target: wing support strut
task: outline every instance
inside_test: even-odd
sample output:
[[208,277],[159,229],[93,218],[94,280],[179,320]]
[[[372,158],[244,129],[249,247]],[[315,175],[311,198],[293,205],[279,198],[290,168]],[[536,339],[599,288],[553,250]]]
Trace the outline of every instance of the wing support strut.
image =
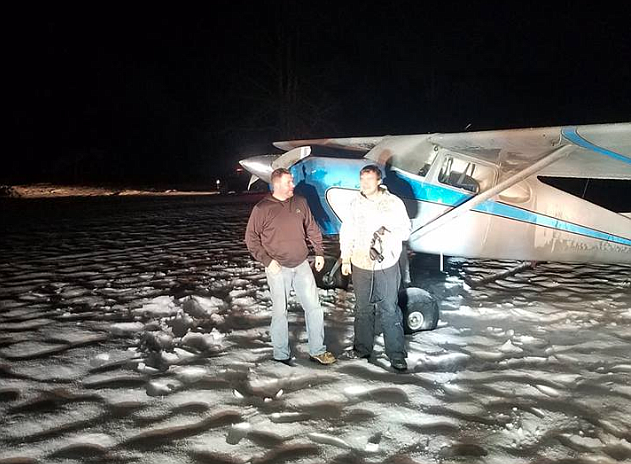
[[536,173],[545,167],[568,155],[577,148],[572,145],[565,145],[554,150],[535,163],[506,179],[490,189],[472,197],[458,206],[441,215],[412,232],[415,238],[421,237],[465,213],[478,205],[518,183],[528,177]]

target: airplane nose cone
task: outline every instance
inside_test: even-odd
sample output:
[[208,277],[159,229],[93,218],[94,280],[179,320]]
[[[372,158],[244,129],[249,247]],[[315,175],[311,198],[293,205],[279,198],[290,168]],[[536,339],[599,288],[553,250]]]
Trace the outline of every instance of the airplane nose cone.
[[259,155],[238,161],[242,167],[255,176],[269,183],[273,169],[272,164],[280,155]]

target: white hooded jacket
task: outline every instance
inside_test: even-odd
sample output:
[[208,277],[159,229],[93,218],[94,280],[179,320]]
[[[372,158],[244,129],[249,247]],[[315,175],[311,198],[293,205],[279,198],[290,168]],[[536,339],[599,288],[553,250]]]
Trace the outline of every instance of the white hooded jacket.
[[[402,249],[402,242],[408,239],[411,231],[411,224],[404,204],[398,197],[390,193],[384,186],[380,186],[381,193],[373,201],[360,193],[352,200],[348,215],[344,218],[340,231],[340,242],[341,256],[344,263],[350,261],[353,265],[366,270],[378,270],[390,268],[398,262]],[[369,252],[373,235],[381,226],[387,229],[382,238],[382,253],[385,259],[381,263],[372,260]]]

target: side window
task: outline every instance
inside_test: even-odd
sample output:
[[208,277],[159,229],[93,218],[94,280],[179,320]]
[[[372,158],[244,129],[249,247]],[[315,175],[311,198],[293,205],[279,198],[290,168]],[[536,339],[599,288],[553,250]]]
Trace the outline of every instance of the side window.
[[444,184],[471,192],[476,194],[490,187],[493,183],[495,175],[494,170],[490,167],[452,156],[446,156],[441,167],[438,177],[438,181]]
[[429,157],[424,163],[422,167],[419,170],[417,174],[418,176],[425,177],[428,173],[436,157],[437,153],[437,151],[432,151]]

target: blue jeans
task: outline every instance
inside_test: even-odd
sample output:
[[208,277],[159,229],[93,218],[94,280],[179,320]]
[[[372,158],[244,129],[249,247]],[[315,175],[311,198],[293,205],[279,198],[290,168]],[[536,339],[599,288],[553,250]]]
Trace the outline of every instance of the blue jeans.
[[294,268],[281,267],[281,271],[276,274],[272,274],[267,267],[265,270],[268,284],[270,288],[272,303],[272,318],[270,332],[274,358],[282,360],[290,358],[291,354],[289,343],[287,312],[287,305],[291,289],[294,289],[298,301],[302,306],[305,313],[305,319],[310,356],[315,356],[325,352],[323,310],[319,302],[318,289],[311,269],[307,260]]

